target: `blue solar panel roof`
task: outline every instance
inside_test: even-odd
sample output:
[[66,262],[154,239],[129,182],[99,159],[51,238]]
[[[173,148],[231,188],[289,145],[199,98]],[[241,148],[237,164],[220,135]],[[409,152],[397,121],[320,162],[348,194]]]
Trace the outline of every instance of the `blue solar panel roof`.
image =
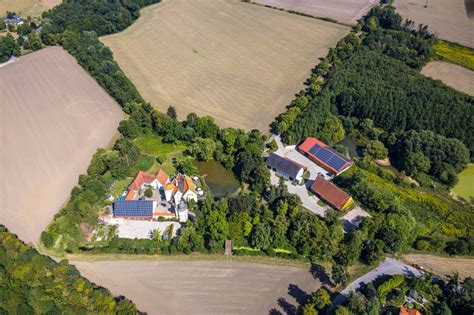
[[316,154],[315,156],[321,160],[322,161],[326,163],[327,163],[329,159],[333,156],[333,153],[325,148],[321,148]]
[[346,163],[346,161],[335,155],[333,155],[329,160],[327,164],[333,168],[337,170],[338,170],[343,167]]
[[153,217],[153,201],[149,200],[119,200],[114,202],[113,207],[114,216],[133,217]]
[[315,155],[317,151],[321,148],[320,145],[316,144],[308,151],[312,154]]

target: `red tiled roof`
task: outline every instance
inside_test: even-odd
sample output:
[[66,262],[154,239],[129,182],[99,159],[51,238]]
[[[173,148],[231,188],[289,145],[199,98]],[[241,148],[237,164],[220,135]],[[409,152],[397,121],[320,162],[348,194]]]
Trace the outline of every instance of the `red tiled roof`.
[[403,315],[421,315],[421,313],[417,310],[413,308],[408,310],[404,307],[401,307],[400,309],[400,313],[398,314]]
[[346,193],[320,175],[318,175],[311,187],[311,189],[313,192],[338,209],[341,210],[348,201],[352,198]]
[[156,178],[160,183],[162,186],[166,185],[169,180],[169,176],[161,169],[157,172]]

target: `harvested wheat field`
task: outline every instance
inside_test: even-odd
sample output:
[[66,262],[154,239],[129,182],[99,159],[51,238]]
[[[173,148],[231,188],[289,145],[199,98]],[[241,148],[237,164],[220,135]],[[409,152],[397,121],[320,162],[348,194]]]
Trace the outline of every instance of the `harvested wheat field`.
[[303,87],[303,82],[310,74],[310,70],[350,29],[345,26],[244,3],[237,0],[200,0],[196,1],[174,0],[154,5],[142,10],[140,19],[122,33],[104,37],[100,39],[113,50],[115,59],[145,98],[162,111],[170,105],[176,106],[181,120],[191,111],[201,115],[212,115],[221,126],[239,127],[248,130],[256,128],[267,131],[269,124],[285,107]]
[[333,19],[339,22],[355,25],[359,19],[369,11],[371,7],[375,6],[380,1],[374,0],[334,0],[330,1],[324,0],[253,0],[257,3],[287,10],[291,10],[312,15],[316,17],[324,17]]
[[115,295],[125,295],[136,303],[139,309],[150,314],[269,314],[269,310],[276,309],[281,313],[296,314],[297,302],[305,299],[306,295],[316,290],[320,285],[319,281],[314,279],[308,270],[300,268],[237,262],[215,261],[101,261],[97,262],[73,262],[83,275],[90,280],[106,287]]
[[440,62],[437,61],[428,63],[422,70],[421,73],[426,76],[430,77],[437,80],[440,80],[447,85],[455,89],[468,94],[474,97],[474,71],[465,68],[457,65],[445,62]]
[[118,123],[123,116],[121,109],[76,62],[77,61],[60,47],[50,47],[22,57],[16,62],[0,67],[0,94],[2,100],[0,104],[0,142],[2,146],[0,153],[0,222],[23,240],[29,242],[36,242],[44,229],[68,197],[72,188],[77,182],[78,175],[86,171],[92,155],[98,147],[107,145],[115,133]]
[[[440,38],[466,46],[474,48],[474,38],[473,34],[474,26],[474,19],[469,19],[467,10],[465,4],[468,0],[429,0],[428,2],[425,0],[395,0],[394,4],[397,9],[397,12],[401,14],[404,19],[407,18],[414,21],[417,24],[421,23],[429,26],[429,30],[436,33]],[[424,7],[426,2],[428,3],[428,7]]]
[[47,10],[61,3],[63,0],[0,0],[0,17],[7,11],[12,11],[17,13],[24,17],[31,16],[39,16],[42,12]]
[[409,263],[414,263],[419,265],[426,269],[440,276],[452,275],[454,272],[458,272],[461,278],[471,277],[474,278],[474,258],[448,257],[444,257],[426,254],[410,254],[404,256],[403,259]]

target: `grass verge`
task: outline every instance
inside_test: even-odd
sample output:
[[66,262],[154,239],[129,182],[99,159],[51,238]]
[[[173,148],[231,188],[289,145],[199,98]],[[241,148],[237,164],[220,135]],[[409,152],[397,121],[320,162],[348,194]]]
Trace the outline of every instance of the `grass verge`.
[[437,40],[433,46],[435,53],[439,56],[448,61],[459,65],[474,71],[474,49],[462,46],[458,44],[452,43],[442,40]]

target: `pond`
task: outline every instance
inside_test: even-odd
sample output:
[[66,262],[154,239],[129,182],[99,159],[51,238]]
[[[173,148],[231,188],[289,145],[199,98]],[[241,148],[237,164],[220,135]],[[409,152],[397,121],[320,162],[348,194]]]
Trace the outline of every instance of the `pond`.
[[206,162],[202,161],[194,161],[193,163],[198,169],[200,174],[204,179],[210,190],[211,190],[215,197],[223,197],[235,193],[240,187],[240,183],[235,177],[232,171],[225,169],[219,162],[212,160]]
[[361,148],[356,146],[356,145],[353,139],[349,137],[345,137],[343,141],[337,144],[339,144],[345,146],[348,150],[349,154],[351,158],[358,157],[362,157],[363,153]]

